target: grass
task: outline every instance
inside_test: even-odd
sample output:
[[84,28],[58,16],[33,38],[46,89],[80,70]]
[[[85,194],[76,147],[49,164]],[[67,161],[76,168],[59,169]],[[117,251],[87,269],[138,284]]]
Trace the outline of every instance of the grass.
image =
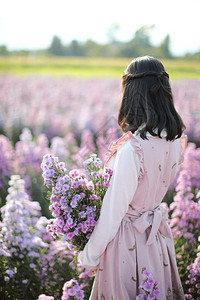
[[[93,58],[71,57],[64,58],[60,57],[0,57],[0,74],[12,74],[20,76],[31,75],[69,76],[76,77],[84,77],[88,78],[95,77],[113,77],[120,78],[123,72],[130,60],[126,58]],[[167,72],[169,73],[172,80],[193,78],[200,79],[200,62],[196,61],[191,61],[181,60],[175,59],[177,60],[162,60]]]

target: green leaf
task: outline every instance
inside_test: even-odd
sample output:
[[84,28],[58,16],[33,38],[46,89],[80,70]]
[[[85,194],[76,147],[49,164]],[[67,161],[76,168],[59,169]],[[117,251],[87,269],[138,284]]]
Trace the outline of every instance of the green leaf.
[[79,255],[75,255],[72,261],[73,262],[75,262],[77,260],[78,256]]

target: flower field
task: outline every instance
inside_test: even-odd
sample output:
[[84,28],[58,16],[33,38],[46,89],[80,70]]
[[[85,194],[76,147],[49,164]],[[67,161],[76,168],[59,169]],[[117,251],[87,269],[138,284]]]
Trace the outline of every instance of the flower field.
[[[50,153],[65,162],[68,170],[75,168],[82,168],[82,164],[88,157],[90,153],[97,153],[101,160],[105,162],[105,155],[112,140],[115,140],[122,134],[117,125],[117,114],[120,98],[120,83],[118,79],[109,78],[83,79],[67,77],[43,77],[35,76],[17,77],[10,75],[0,75],[0,197],[1,215],[0,230],[0,299],[32,300],[61,299],[88,299],[94,275],[91,271],[85,269],[75,260],[76,254],[67,243],[58,238],[53,239],[46,230],[48,219],[52,217],[49,208],[49,194],[43,183],[41,164],[44,155]],[[166,195],[164,200],[169,210],[170,224],[174,236],[178,267],[184,290],[187,299],[200,299],[200,155],[200,79],[191,79],[172,82],[175,106],[182,116],[185,123],[189,142],[185,152],[185,159],[179,170],[176,181]],[[146,296],[137,299],[148,299],[144,284],[140,292]]]

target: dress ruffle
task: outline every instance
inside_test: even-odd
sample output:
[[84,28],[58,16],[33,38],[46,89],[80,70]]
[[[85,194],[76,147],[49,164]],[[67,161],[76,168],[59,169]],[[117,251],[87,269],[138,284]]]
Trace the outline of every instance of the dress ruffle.
[[108,166],[108,164],[113,156],[116,155],[118,148],[122,146],[126,141],[130,139],[132,145],[135,150],[135,153],[138,155],[140,163],[140,170],[138,178],[139,183],[140,182],[143,176],[144,172],[144,157],[142,148],[139,142],[135,136],[133,135],[131,131],[129,131],[125,133],[116,141],[111,143],[109,150],[106,154],[107,158],[108,157],[106,161],[105,166]]
[[184,154],[183,156],[184,152],[184,151],[187,145],[187,141],[188,141],[187,135],[185,135],[184,132],[180,138],[181,146],[181,154],[179,162],[179,164],[183,163],[184,159]]

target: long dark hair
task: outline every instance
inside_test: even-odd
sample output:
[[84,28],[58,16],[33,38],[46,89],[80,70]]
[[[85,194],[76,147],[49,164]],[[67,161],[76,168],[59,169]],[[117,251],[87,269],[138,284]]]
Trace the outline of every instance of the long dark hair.
[[[139,131],[140,137],[147,140],[146,133],[148,132],[152,135],[161,137],[161,132],[164,128],[167,133],[166,139],[171,141],[181,136],[185,126],[181,118],[175,108],[171,89],[169,81],[169,76],[166,72],[163,65],[159,60],[149,56],[143,56],[135,59],[129,64],[122,77],[122,99],[118,115],[118,123],[124,133],[125,132],[130,131],[134,133],[143,123],[144,127]],[[157,133],[153,132],[157,127]]]

